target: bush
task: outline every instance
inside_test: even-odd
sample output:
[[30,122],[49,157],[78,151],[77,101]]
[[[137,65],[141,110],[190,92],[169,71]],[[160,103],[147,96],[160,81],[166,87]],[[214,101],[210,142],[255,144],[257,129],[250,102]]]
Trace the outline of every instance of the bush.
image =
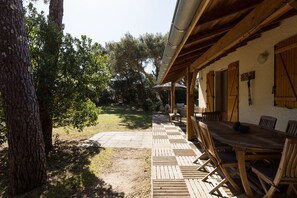
[[160,111],[162,106],[162,101],[158,101],[154,103],[153,106],[154,111]]
[[147,98],[143,104],[143,108],[144,112],[149,113],[151,113],[153,104],[152,100],[149,98],[148,99]]
[[113,94],[112,90],[108,89],[104,89],[100,95],[100,97],[98,103],[95,104],[98,105],[104,105],[109,104],[114,102],[113,98],[114,92]]

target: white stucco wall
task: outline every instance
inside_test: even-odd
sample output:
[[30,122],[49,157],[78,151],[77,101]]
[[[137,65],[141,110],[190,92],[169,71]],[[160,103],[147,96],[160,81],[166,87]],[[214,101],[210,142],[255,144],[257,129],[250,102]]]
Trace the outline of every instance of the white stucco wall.
[[[245,46],[239,48],[225,57],[202,70],[199,74],[200,75],[199,106],[205,107],[206,87],[206,75],[210,70],[218,71],[227,69],[228,65],[239,60],[239,121],[258,124],[261,115],[269,115],[277,118],[276,129],[278,130],[285,131],[288,120],[297,120],[297,109],[289,109],[277,107],[274,106],[274,96],[272,93],[272,88],[274,84],[274,45],[283,40],[297,34],[297,16],[284,20],[278,28],[262,33],[261,37],[250,42]],[[251,92],[253,105],[249,106],[248,103],[248,96],[247,81],[240,81],[240,74],[250,71],[255,71],[255,80],[251,80]],[[265,51],[269,51],[269,56],[267,60],[264,64],[258,64],[257,59],[258,55]]]

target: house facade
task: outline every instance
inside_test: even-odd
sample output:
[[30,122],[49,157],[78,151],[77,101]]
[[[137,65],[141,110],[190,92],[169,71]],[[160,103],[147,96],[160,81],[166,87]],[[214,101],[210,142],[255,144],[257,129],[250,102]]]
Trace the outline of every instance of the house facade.
[[[291,37],[297,36],[297,17],[295,16],[282,21],[278,27],[263,33],[260,38],[255,39],[247,43],[247,45],[238,48],[233,52],[210,65],[200,71],[198,80],[199,86],[199,106],[203,107],[212,106],[214,111],[221,111],[227,114],[228,106],[235,109],[237,108],[232,105],[238,105],[238,112],[232,112],[238,115],[238,121],[258,124],[261,115],[269,115],[277,118],[276,129],[278,130],[285,131],[288,120],[297,120],[297,110],[295,105],[289,107],[279,106],[275,100],[275,76],[278,75],[285,80],[288,80],[286,75],[278,73],[275,68],[277,56],[275,46],[279,43]],[[228,83],[228,65],[237,64],[238,68],[238,97],[238,101],[228,101],[228,86],[233,85]],[[294,47],[283,53],[292,53],[296,60],[289,62],[285,60],[286,64],[295,64],[296,69],[292,68],[294,65],[285,65],[289,70],[294,88],[297,89],[297,75],[297,58],[296,49]],[[250,72],[255,72],[255,78],[250,81],[250,97],[252,102],[249,106],[249,101],[247,80],[241,80],[241,75]],[[213,91],[214,100],[208,100],[207,91]],[[213,79],[206,77],[213,72]],[[292,96],[292,91],[289,91],[287,96]],[[228,120],[228,115],[223,115],[224,119]],[[212,80],[214,86],[210,87],[211,81]],[[294,44],[294,42],[287,45]],[[262,57],[263,55],[267,57]]]

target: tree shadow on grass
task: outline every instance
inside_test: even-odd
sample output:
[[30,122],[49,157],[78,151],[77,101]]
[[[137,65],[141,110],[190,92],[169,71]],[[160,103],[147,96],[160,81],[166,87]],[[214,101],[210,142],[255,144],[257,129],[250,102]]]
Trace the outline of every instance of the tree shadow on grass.
[[119,116],[122,120],[122,122],[121,124],[125,125],[127,128],[132,129],[147,129],[151,127],[152,121],[152,116],[145,113],[141,110],[139,110],[130,106],[123,106],[114,105],[110,106],[106,106],[102,107],[102,113],[109,114],[115,114]]
[[142,114],[134,115],[136,114],[122,114],[118,116],[122,119],[122,122],[128,127],[126,128],[133,129],[147,129],[151,127],[152,123],[152,117],[148,115]]
[[[102,148],[97,145],[82,145],[77,141],[58,141],[55,146],[55,150],[51,153],[47,160],[48,180],[47,184],[21,196],[22,197],[54,197],[111,197],[120,198],[124,197],[124,192],[117,192],[112,189],[112,186],[106,183],[101,179],[97,177],[94,173],[90,171],[89,166],[91,162],[90,158],[99,154]],[[0,186],[2,183],[1,181],[3,177],[2,176],[0,180]]]

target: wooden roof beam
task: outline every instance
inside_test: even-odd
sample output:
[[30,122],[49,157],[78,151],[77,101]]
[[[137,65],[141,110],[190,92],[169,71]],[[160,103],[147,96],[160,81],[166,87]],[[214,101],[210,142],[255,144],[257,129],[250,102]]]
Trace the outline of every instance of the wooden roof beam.
[[183,78],[186,74],[187,69],[185,68],[182,69],[175,72],[173,72],[167,73],[169,74],[165,77],[164,82],[164,83],[172,81],[175,81],[176,82]]
[[248,1],[236,1],[238,2],[229,6],[228,5],[228,9],[223,9],[220,7],[216,9],[218,10],[213,10],[212,9],[211,14],[205,13],[204,18],[203,16],[199,22],[198,20],[198,24],[199,26],[204,24],[214,22],[233,15],[238,14],[249,11],[250,10],[254,8],[259,4],[259,0],[250,0]]
[[191,72],[202,67],[225,52],[227,50],[231,48],[245,39],[263,27],[284,14],[293,8],[289,5],[291,2],[295,2],[295,0],[290,0],[287,4],[279,0],[265,0],[261,3],[251,12],[243,19],[233,28],[227,33],[215,44],[209,49],[201,56],[191,65]]
[[175,59],[178,60],[172,65],[177,65],[187,63],[191,61],[192,64],[198,57],[202,55],[204,51],[200,51],[202,52],[197,53],[199,52],[196,52],[192,54],[187,56],[187,57]]
[[196,52],[202,50],[209,47],[215,43],[218,39],[217,37],[210,39],[200,43],[198,43],[190,47],[182,49],[179,55],[177,56],[180,57],[193,53],[194,52]]
[[182,67],[190,66],[197,58],[198,57],[191,57],[193,58],[186,60],[188,61],[182,62],[180,62],[176,64],[174,64],[174,68],[173,66],[171,71],[175,71]]
[[215,29],[210,32],[211,31],[207,31],[207,32],[203,34],[199,33],[199,35],[195,34],[196,35],[191,35],[187,40],[184,47],[186,47],[186,46],[200,41],[203,40],[209,39],[220,35],[227,32],[234,27],[237,23],[231,22],[233,23],[227,24],[226,24]]
[[176,66],[173,68],[172,69],[170,72],[174,72],[185,69],[187,67],[191,64],[189,63],[187,64],[181,64],[177,66]]
[[294,1],[289,3],[291,7],[297,10],[297,1]]

